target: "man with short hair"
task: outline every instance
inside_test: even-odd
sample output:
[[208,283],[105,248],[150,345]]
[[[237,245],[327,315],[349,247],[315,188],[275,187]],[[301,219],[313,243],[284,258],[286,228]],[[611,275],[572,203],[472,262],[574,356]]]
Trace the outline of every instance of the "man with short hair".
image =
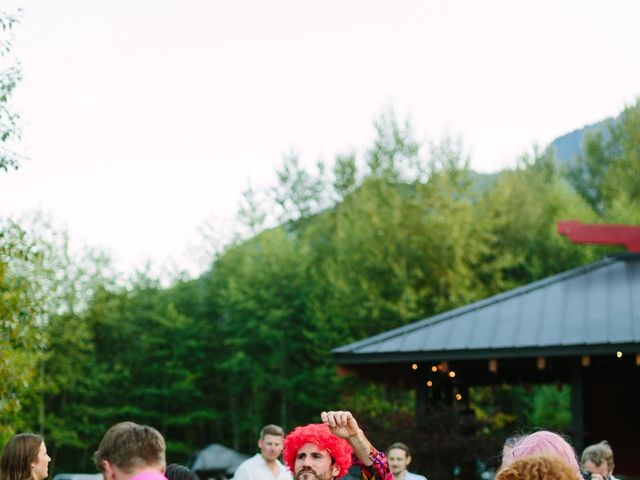
[[596,444],[586,447],[581,456],[581,466],[583,470],[590,473],[592,480],[619,480],[613,476],[614,463],[612,450],[606,439]]
[[291,475],[288,470],[278,459],[284,447],[284,432],[282,428],[276,425],[271,424],[263,427],[260,434],[258,445],[260,452],[239,465],[234,474],[234,480],[291,480]]
[[166,449],[165,442],[161,434],[155,428],[130,422],[122,422],[112,426],[105,434],[100,443],[98,449],[94,454],[93,458],[97,467],[103,474],[105,480],[166,480],[164,473],[166,466],[165,453]]
[[285,462],[293,474],[296,480],[335,480],[345,475],[353,463],[361,468],[362,480],[393,480],[385,455],[374,448],[361,430],[352,414],[347,411],[330,411],[321,413],[322,423],[298,427],[288,434],[285,439],[284,456]]
[[408,465],[410,464],[412,459],[409,448],[405,443],[397,442],[389,446],[387,450],[387,457],[390,469],[393,475],[394,480],[428,480],[424,476],[412,473],[407,470]]

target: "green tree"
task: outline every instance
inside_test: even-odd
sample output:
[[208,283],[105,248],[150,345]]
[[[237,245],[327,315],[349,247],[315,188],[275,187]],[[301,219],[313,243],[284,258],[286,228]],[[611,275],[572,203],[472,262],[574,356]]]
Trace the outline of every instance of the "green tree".
[[303,219],[317,213],[327,206],[325,168],[322,162],[317,163],[317,174],[311,174],[301,166],[297,155],[291,153],[285,157],[282,167],[277,171],[278,183],[273,189],[273,199],[279,210],[278,219],[281,223],[296,221]]
[[23,410],[25,399],[36,382],[38,370],[38,363],[42,356],[45,342],[41,323],[43,312],[42,306],[38,299],[36,287],[29,273],[34,267],[41,264],[42,258],[37,249],[24,230],[13,221],[1,221],[0,226],[0,420],[0,441],[5,442],[7,438],[18,430],[25,427],[25,414]]
[[298,349],[307,341],[306,320],[304,313],[306,260],[295,234],[278,228],[262,233],[245,244],[231,247],[215,262],[211,278],[211,288],[215,299],[220,325],[220,332],[224,339],[224,359],[219,366],[227,378],[236,379],[223,385],[229,414],[230,435],[234,446],[246,448],[255,441],[255,434],[264,423],[273,422],[286,426],[291,425],[306,414],[305,401],[301,398],[297,383],[306,366],[310,368],[304,380],[307,384],[319,382],[313,375],[313,368]]
[[21,79],[21,71],[19,62],[12,55],[13,30],[18,20],[18,16],[10,14],[0,10],[0,170],[18,169],[21,156],[16,152],[17,141],[20,137],[20,131],[17,124],[19,117],[10,107],[9,102],[14,89]]
[[[386,173],[375,170],[367,173],[359,186],[340,203],[317,219],[304,233],[312,257],[313,293],[311,306],[320,323],[329,326],[326,330],[334,333],[331,345],[335,346],[391,328],[476,298],[479,292],[470,267],[471,261],[479,255],[480,239],[474,217],[464,156],[458,146],[446,141],[432,152],[430,163],[418,158],[407,159],[393,168],[399,152],[418,152],[413,146],[393,145],[387,137],[402,141],[413,138],[410,132],[397,132],[391,135],[381,132],[385,139],[374,143],[385,147],[369,153],[371,158],[376,158],[376,165],[386,165]],[[444,166],[444,150],[450,154],[451,165]],[[424,172],[430,172],[426,182],[420,181]],[[415,166],[411,171],[403,167],[407,164]],[[392,121],[390,129],[397,128]]]
[[485,254],[479,258],[475,268],[481,280],[487,287],[487,294],[494,294],[592,261],[602,255],[603,248],[574,245],[557,233],[557,221],[577,218],[587,222],[597,219],[596,214],[590,207],[568,184],[558,173],[553,158],[547,153],[542,154],[534,152],[533,156],[525,156],[517,169],[502,172],[496,180],[484,193],[478,204],[476,222],[482,226],[487,241]]
[[622,207],[625,202],[631,205],[627,211],[637,211],[640,204],[640,184],[637,180],[640,176],[640,99],[633,104],[626,107],[617,119],[609,124],[609,135],[605,136],[598,134],[585,137],[584,153],[567,173],[567,177],[575,188],[589,203],[593,208],[605,218],[626,216]]
[[[11,260],[14,270],[19,269],[20,275],[28,280],[31,300],[38,310],[30,312],[32,317],[23,319],[23,327],[39,338],[39,353],[31,357],[35,359],[34,375],[21,399],[22,412],[16,417],[21,429],[39,431],[47,435],[49,450],[54,462],[52,468],[56,467],[60,451],[66,447],[85,448],[83,431],[87,425],[84,400],[89,392],[93,391],[96,377],[93,373],[93,346],[91,334],[85,321],[80,315],[87,307],[95,290],[114,283],[108,257],[100,251],[85,248],[78,251],[73,249],[67,232],[54,226],[50,218],[37,213],[22,217],[19,221],[23,235],[22,241],[27,243],[33,254],[29,261],[15,257]],[[66,460],[76,457],[65,455]],[[84,390],[85,396],[78,394]]]

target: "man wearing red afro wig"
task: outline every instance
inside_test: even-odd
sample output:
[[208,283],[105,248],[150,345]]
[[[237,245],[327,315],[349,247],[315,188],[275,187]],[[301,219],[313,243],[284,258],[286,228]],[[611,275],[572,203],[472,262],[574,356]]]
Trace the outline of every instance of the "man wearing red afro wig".
[[374,448],[367,439],[351,413],[347,411],[330,411],[321,413],[322,423],[298,427],[288,434],[284,441],[284,460],[296,480],[335,480],[345,475],[352,464],[358,465],[362,472],[362,480],[393,480],[385,455]]

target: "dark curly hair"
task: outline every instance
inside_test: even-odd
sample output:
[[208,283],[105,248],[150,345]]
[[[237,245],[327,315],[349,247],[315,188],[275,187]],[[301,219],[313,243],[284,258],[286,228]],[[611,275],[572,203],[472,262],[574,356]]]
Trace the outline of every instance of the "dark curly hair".
[[332,434],[328,426],[324,424],[309,424],[309,425],[298,427],[288,434],[284,441],[284,451],[283,456],[285,463],[295,476],[295,463],[298,450],[307,443],[312,443],[316,445],[320,448],[328,451],[334,464],[340,469],[336,479],[345,475],[352,463],[352,449],[346,440]]

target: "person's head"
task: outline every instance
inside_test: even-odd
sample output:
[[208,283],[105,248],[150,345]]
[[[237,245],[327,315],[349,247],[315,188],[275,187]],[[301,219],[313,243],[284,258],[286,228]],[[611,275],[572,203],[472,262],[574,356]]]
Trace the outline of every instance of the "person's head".
[[561,456],[554,454],[535,454],[523,457],[500,469],[496,475],[495,480],[575,480],[575,473],[572,467]]
[[328,426],[324,424],[309,424],[295,429],[286,436],[284,442],[284,461],[293,474],[296,480],[328,480],[340,478],[346,474],[351,464],[352,449],[347,441],[332,434]]
[[409,448],[406,444],[397,441],[388,447],[386,453],[390,469],[394,476],[395,477],[401,475],[407,468],[411,461],[411,454]]
[[519,438],[518,436],[508,436],[503,445],[502,452],[502,461],[504,462],[505,457],[508,457],[510,454]]
[[0,480],[44,480],[48,475],[48,465],[51,459],[48,455],[44,441],[39,435],[28,433],[22,433],[11,438],[5,446],[0,457]]
[[613,473],[614,465],[613,453],[611,448],[607,441],[604,440],[596,444],[586,447],[582,454],[581,459],[582,468],[588,472],[601,475],[605,479]]
[[540,454],[547,454],[556,455],[564,459],[574,472],[574,477],[581,478],[580,468],[578,464],[576,455],[573,449],[565,439],[559,435],[553,432],[542,430],[521,437],[517,439],[511,451],[503,456],[502,465],[504,467],[509,465],[515,461],[524,457]]
[[282,428],[277,425],[271,424],[265,426],[262,428],[258,442],[258,446],[262,456],[267,462],[274,462],[280,455],[284,447],[284,432]]
[[155,428],[130,422],[123,422],[114,425],[106,432],[93,457],[97,468],[103,473],[105,480],[120,480],[128,477],[143,469],[154,469],[164,473],[165,467],[165,442],[161,434]]
[[186,467],[178,464],[171,464],[166,467],[165,473],[165,477],[169,480],[199,480],[199,478],[193,471]]

